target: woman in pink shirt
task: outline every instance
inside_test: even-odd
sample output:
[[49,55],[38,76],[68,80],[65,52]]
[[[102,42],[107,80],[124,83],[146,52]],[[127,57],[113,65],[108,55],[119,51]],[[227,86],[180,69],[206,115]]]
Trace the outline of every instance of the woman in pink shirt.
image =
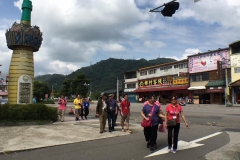
[[[175,96],[171,96],[171,102],[166,108],[166,114],[165,119],[166,127],[168,130],[168,152],[170,152],[172,147],[172,133],[174,129],[173,146],[173,153],[176,153],[177,149],[178,140],[178,136],[180,128],[180,114],[183,119],[185,123],[186,127],[188,127],[188,126],[187,122],[183,113],[182,107],[177,103],[177,97]],[[172,126],[168,126],[168,121],[170,121],[171,120],[176,122],[176,124]]]
[[64,117],[67,103],[67,101],[62,94],[61,97],[58,101],[59,106],[58,111],[59,109],[59,114],[61,122],[62,122],[64,121]]

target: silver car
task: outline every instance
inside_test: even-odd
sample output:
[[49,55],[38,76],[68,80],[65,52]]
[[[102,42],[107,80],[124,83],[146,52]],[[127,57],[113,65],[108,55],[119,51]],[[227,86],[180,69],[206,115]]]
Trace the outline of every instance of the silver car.
[[8,103],[8,99],[2,99],[0,100],[1,104],[5,104]]

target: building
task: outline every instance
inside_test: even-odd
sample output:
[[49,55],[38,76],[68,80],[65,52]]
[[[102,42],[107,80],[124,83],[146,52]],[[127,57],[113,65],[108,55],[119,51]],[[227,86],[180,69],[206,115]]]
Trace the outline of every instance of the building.
[[137,102],[138,98],[138,96],[136,92],[133,91],[136,90],[136,89],[138,85],[137,71],[128,71],[130,72],[125,72],[124,75],[124,93],[128,94],[128,100],[131,102]]
[[0,74],[0,99],[7,99],[8,97],[8,83],[7,85],[8,79],[8,75],[4,74]]
[[231,103],[234,104],[239,104],[240,102],[240,41],[235,41],[237,42],[234,42],[229,45],[230,51],[231,69],[231,83],[229,85],[231,88],[231,92],[232,96],[230,100]]
[[[230,68],[228,64],[229,60],[229,48],[220,49],[220,48],[217,50],[211,51],[188,56],[189,77],[190,79],[190,87],[187,89],[191,92],[189,92],[189,98],[193,98],[194,100],[194,104],[204,103],[219,104],[224,104],[225,98],[230,96],[229,95],[229,90],[227,86],[226,87],[226,82],[225,80],[230,78]],[[225,75],[227,75],[227,78],[225,78]]]
[[187,97],[188,95],[189,82],[188,73],[188,63],[187,59],[179,61],[178,61],[147,67],[138,69],[137,72],[137,76],[131,80],[126,81],[129,82],[131,81],[133,86],[137,81],[137,85],[135,90],[133,91],[137,94],[137,98],[138,102],[143,102],[145,101],[147,96],[151,94],[156,95],[158,99],[161,98],[168,102],[171,95],[176,95],[179,97]]

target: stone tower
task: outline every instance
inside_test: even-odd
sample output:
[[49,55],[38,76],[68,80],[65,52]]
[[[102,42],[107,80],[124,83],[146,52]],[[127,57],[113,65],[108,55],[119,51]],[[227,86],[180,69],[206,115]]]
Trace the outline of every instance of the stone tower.
[[7,45],[9,49],[13,50],[9,71],[9,80],[8,87],[9,85],[8,94],[8,99],[9,103],[16,104],[27,104],[32,103],[33,93],[34,68],[34,59],[33,52],[37,52],[41,46],[42,40],[42,34],[37,26],[31,26],[31,20],[32,2],[29,0],[24,0],[22,6],[22,15],[20,24],[15,22],[11,28],[6,31],[6,37]]

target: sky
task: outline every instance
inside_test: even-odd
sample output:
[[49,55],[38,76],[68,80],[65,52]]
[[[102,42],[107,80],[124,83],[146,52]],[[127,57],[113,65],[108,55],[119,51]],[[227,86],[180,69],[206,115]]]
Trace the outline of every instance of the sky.
[[[178,60],[185,59],[188,55],[202,53],[220,48],[226,48],[231,43],[239,40],[240,36],[239,32],[240,28],[240,1],[236,0],[201,0],[195,4],[193,0],[176,0],[180,3],[180,7],[172,17],[165,17],[160,13],[148,11],[170,1],[171,0],[32,0],[33,7],[31,24],[39,26],[43,36],[43,42],[39,51],[34,53],[34,58],[35,76],[54,73],[67,75],[82,67],[88,66],[109,58],[126,59],[138,59],[143,58],[148,60],[163,57],[172,58]],[[8,73],[10,63],[13,50],[9,50],[6,44],[5,31],[10,28],[15,21],[19,23],[21,18],[21,8],[22,0],[0,0],[0,61],[2,73]]]

